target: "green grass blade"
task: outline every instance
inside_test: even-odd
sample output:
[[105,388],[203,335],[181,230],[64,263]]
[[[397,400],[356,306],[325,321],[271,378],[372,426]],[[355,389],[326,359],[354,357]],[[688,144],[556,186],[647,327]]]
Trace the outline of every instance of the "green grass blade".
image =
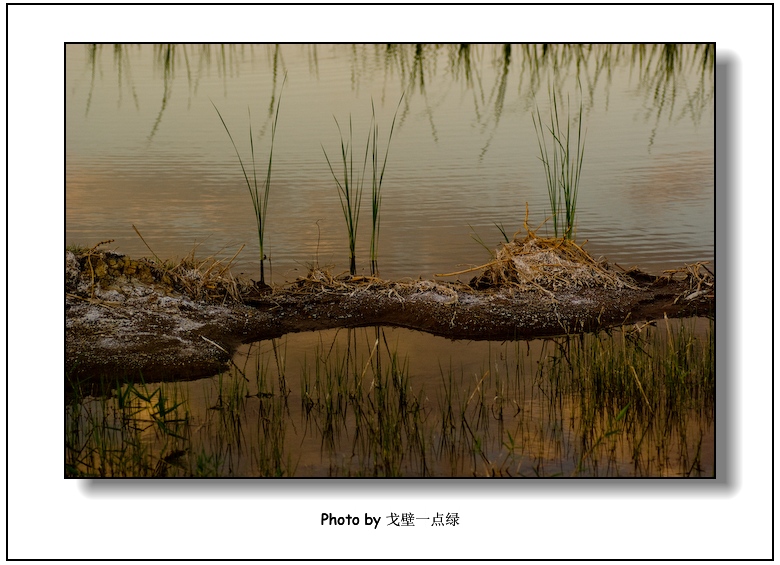
[[[535,116],[532,112],[532,119],[538,142],[541,160],[544,166],[555,236],[573,240],[575,223],[576,207],[581,172],[584,156],[584,137],[582,133],[582,91],[580,83],[580,105],[578,117],[576,148],[574,149],[570,113],[570,98],[566,98],[566,125],[562,126],[558,100],[559,96],[553,88],[549,88],[550,108],[550,117],[548,126],[543,124],[538,105]],[[545,130],[550,133],[552,149],[548,149]]]
[[226,131],[233,146],[239,161],[247,186],[251,194],[251,185],[242,160],[232,135],[216,105],[212,101],[212,105],[213,105]]
[[254,184],[250,180],[247,171],[233,137],[220,111],[212,101],[214,107],[237,155],[252,202],[257,227],[260,261],[260,284],[265,285],[264,268],[264,262],[266,258],[264,249],[267,214],[271,182],[271,176],[275,138],[279,115],[284,84],[287,80],[285,76],[277,103],[276,111],[272,125],[271,144],[262,196],[258,187],[254,143],[254,137],[251,122],[251,110],[248,108],[250,150],[252,162],[252,177]]

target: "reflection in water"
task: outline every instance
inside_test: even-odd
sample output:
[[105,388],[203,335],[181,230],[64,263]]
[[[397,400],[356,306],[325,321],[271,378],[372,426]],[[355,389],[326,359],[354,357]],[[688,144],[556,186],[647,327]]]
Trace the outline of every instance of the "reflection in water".
[[97,68],[96,59],[97,45],[89,45],[87,48],[87,63],[91,71],[91,78],[86,103],[85,117],[89,114],[95,83],[95,77]]
[[151,143],[162,119],[163,113],[166,107],[170,92],[171,82],[174,73],[175,59],[174,54],[175,50],[175,46],[169,45],[163,46],[156,46],[156,63],[162,67],[163,85],[163,91],[161,105],[159,112],[156,119],[153,124],[151,132],[147,138],[148,142]]
[[135,109],[139,110],[138,96],[136,91],[136,87],[133,80],[130,61],[128,53],[129,46],[120,44],[114,45],[114,64],[117,70],[118,92],[118,98],[117,106],[121,108],[123,97],[123,77],[127,84],[132,96]]
[[[473,91],[476,122],[484,127],[485,108],[493,108],[492,116],[496,126],[502,114],[510,72],[517,75],[518,93],[528,109],[532,106],[541,89],[565,89],[566,85],[581,81],[589,95],[591,108],[596,91],[600,86],[608,93],[613,73],[618,66],[628,66],[637,73],[636,91],[645,97],[644,119],[658,122],[664,114],[669,120],[689,117],[696,123],[700,122],[704,113],[712,110],[714,95],[714,44],[678,45],[674,44],[598,45],[569,44],[471,45],[388,44],[384,45],[351,45],[351,85],[357,91],[374,71],[370,61],[381,60],[385,81],[398,80],[401,91],[426,96],[426,82],[445,73],[456,82]],[[224,81],[224,94],[228,95],[227,78],[239,75],[246,64],[255,66],[255,49],[265,49],[271,70],[272,93],[276,93],[279,78],[288,72],[280,44],[255,46],[222,45],[162,44],[153,46],[153,62],[163,83],[163,106],[175,78],[177,64],[184,64],[190,95],[197,93],[198,82],[216,65],[216,72]],[[114,44],[114,66],[119,84],[119,102],[122,97],[122,77],[125,72],[137,108],[138,102],[129,68],[128,45]],[[497,71],[495,84],[485,93],[477,66],[481,66],[486,57]],[[90,44],[85,46],[93,87],[103,45]],[[319,79],[318,45],[306,45],[309,72]],[[425,101],[431,123],[436,105]],[[690,86],[686,80],[692,76],[698,81]],[[442,70],[439,62],[443,59],[449,63]],[[268,107],[269,115],[273,113],[273,100]],[[432,123],[432,136],[437,137]],[[190,58],[198,63],[191,66]]]
[[109,397],[74,401],[67,407],[66,468],[69,474],[188,476],[597,476],[684,477],[714,475],[714,374],[713,331],[706,320],[686,320],[605,333],[512,343],[455,342],[407,330],[372,328],[290,335],[281,339],[246,345],[237,353],[230,371],[209,379],[187,383],[119,385]]
[[[644,93],[646,110],[644,117],[646,121],[654,121],[648,149],[651,148],[661,119],[666,115],[668,120],[681,119],[687,116],[696,124],[700,123],[705,110],[710,110],[714,96],[714,81],[712,80],[714,67],[714,44],[698,44],[685,49],[675,43],[663,45],[635,45],[632,51],[632,63],[639,71],[638,91]],[[698,81],[693,85],[687,84],[686,77],[698,77]],[[680,109],[675,114],[675,105]]]
[[267,118],[270,120],[274,113],[274,108],[276,103],[278,82],[279,78],[280,66],[281,65],[283,71],[282,75],[286,76],[286,70],[284,70],[284,63],[281,59],[281,51],[279,45],[275,45],[272,60],[272,90],[267,113]]

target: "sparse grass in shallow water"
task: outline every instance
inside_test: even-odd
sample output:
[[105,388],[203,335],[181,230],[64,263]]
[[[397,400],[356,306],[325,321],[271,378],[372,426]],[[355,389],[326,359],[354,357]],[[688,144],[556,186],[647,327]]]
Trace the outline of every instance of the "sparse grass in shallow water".
[[[66,476],[451,476],[524,477],[634,476],[638,477],[709,476],[714,475],[714,343],[712,322],[698,319],[652,323],[609,331],[528,342],[456,344],[461,359],[434,369],[418,369],[393,339],[401,330],[372,328],[319,333],[317,345],[307,343],[300,367],[287,367],[286,349],[296,336],[245,347],[230,372],[191,383],[123,384],[101,396],[70,400],[66,406]],[[459,365],[475,354],[485,359],[482,365]],[[414,339],[438,340],[426,335]]]
[[351,276],[356,274],[356,243],[363,186],[363,180],[367,159],[369,143],[366,143],[366,152],[363,163],[363,172],[356,177],[353,153],[352,130],[352,119],[350,115],[349,124],[349,138],[345,139],[339,123],[334,117],[340,135],[342,170],[342,181],[336,173],[324,148],[323,151],[332,175],[337,185],[340,202],[347,229],[349,250],[349,267]]

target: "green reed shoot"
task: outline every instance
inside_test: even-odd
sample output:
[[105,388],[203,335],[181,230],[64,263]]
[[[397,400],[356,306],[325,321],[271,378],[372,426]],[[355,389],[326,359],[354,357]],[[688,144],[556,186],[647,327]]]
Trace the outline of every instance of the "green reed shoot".
[[[561,125],[561,117],[558,106],[559,94],[550,88],[550,124],[543,124],[539,106],[532,118],[540,150],[540,159],[544,166],[555,236],[573,240],[574,234],[576,205],[584,154],[585,135],[582,129],[582,117],[583,109],[581,87],[580,89],[580,105],[577,117],[576,146],[573,146],[573,138],[571,129],[570,104],[567,97],[567,112],[565,128]],[[552,136],[549,149],[545,130]]]
[[391,126],[384,158],[382,164],[381,171],[378,170],[379,163],[378,146],[378,139],[379,129],[376,119],[373,101],[372,102],[372,186],[372,232],[370,246],[371,275],[378,275],[378,266],[377,262],[378,252],[378,245],[380,221],[381,189],[385,171],[391,142],[398,111],[405,94],[402,94],[394,115]]
[[379,134],[379,127],[376,121],[374,105],[372,99],[372,116],[366,141],[362,170],[357,171],[361,164],[354,159],[353,127],[351,114],[349,120],[349,136],[345,138],[338,120],[334,117],[340,135],[341,151],[341,175],[337,174],[324,146],[323,151],[331,173],[337,185],[340,202],[347,229],[351,275],[356,275],[356,242],[362,196],[369,156],[371,157],[372,208],[372,230],[370,250],[371,274],[377,274],[377,262],[381,199],[381,189],[386,168],[389,150],[398,110],[404,95],[402,95],[392,122],[385,155],[380,167],[380,158],[378,138]]
[[356,275],[356,256],[355,251],[363,184],[363,180],[368,153],[370,137],[366,144],[366,152],[363,165],[363,174],[356,179],[353,155],[352,130],[352,118],[349,119],[349,138],[345,140],[340,125],[334,115],[341,141],[341,156],[343,168],[343,181],[340,181],[323,146],[323,151],[332,175],[337,185],[339,197],[347,229],[349,247],[350,275]]
[[252,202],[256,221],[259,245],[260,267],[260,284],[265,286],[264,263],[267,257],[264,251],[264,247],[268,200],[270,192],[273,157],[273,150],[281,100],[281,92],[277,103],[271,130],[271,138],[267,169],[265,178],[262,184],[262,188],[258,185],[254,146],[254,141],[251,124],[251,112],[250,117],[249,134],[250,142],[250,150],[252,162],[252,182],[230,131],[216,105],[212,102],[236,152]]

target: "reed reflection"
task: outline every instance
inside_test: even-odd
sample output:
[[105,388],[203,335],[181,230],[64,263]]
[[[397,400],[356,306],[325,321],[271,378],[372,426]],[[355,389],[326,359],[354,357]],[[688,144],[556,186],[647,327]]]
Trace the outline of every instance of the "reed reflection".
[[[714,44],[643,44],[629,45],[551,44],[488,45],[371,44],[348,46],[351,53],[350,85],[357,92],[366,74],[381,70],[386,84],[397,82],[400,90],[407,92],[407,108],[415,95],[422,95],[433,140],[438,140],[436,108],[456,84],[464,88],[473,95],[475,125],[483,129],[489,126],[495,130],[504,110],[510,86],[514,84],[524,109],[531,110],[540,88],[560,90],[580,80],[587,97],[585,104],[586,112],[591,108],[596,89],[610,90],[613,74],[618,68],[627,67],[636,75],[635,92],[643,97],[645,108],[643,120],[655,123],[649,142],[651,147],[659,123],[663,120],[691,119],[696,125],[705,113],[711,112],[714,98]],[[184,67],[190,100],[197,95],[198,81],[214,67],[222,79],[225,97],[229,94],[228,78],[239,75],[243,66],[257,64],[255,45],[223,45],[162,44],[152,46],[153,59],[163,86],[161,108],[151,128],[150,139],[154,137],[172,93],[172,86],[177,77],[177,67]],[[123,81],[127,86],[138,109],[138,96],[131,74],[128,45],[118,44],[114,46],[114,68],[119,86],[118,103],[122,103]],[[272,79],[272,93],[277,93],[279,80],[287,71],[283,53],[300,49],[302,45],[263,45]],[[87,104],[88,114],[96,79],[101,73],[98,68],[103,45],[89,44],[87,60],[92,74]],[[319,77],[318,45],[306,45],[309,72],[315,78]],[[484,60],[489,60],[495,74],[492,87],[485,89],[480,69]],[[430,86],[437,82],[437,96],[429,100]],[[272,115],[275,102],[272,96],[267,115]],[[686,82],[689,75],[699,78],[693,85]],[[483,150],[484,154],[490,145],[489,139]],[[336,51],[342,46],[329,46]]]
[[458,343],[406,330],[378,327],[299,334],[243,346],[233,359],[231,370],[215,377],[187,383],[120,384],[98,397],[71,400],[66,407],[66,472],[71,476],[390,476],[573,477],[586,476],[681,477],[714,475],[714,335],[706,320],[684,320],[553,339],[503,343]]

